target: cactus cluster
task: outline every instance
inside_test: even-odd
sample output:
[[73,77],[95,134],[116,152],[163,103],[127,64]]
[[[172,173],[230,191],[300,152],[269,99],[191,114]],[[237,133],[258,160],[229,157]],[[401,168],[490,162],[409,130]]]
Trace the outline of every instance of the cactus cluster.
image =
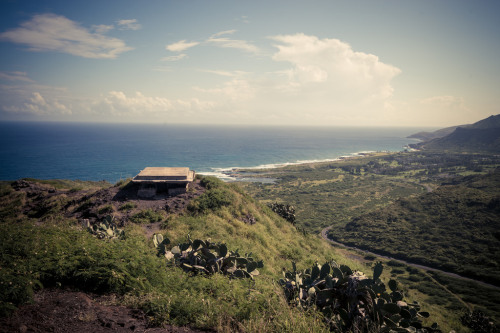
[[88,231],[95,236],[100,239],[104,239],[106,238],[111,239],[122,238],[124,235],[124,230],[117,228],[114,216],[107,215],[102,222],[97,224],[91,225],[89,220],[86,220],[87,228]]
[[164,238],[162,234],[154,234],[153,237],[153,241],[154,245],[158,251],[158,255],[165,255],[167,251],[166,248],[166,246],[170,244],[170,240],[168,238]]
[[164,247],[170,243],[169,239],[165,239],[159,234],[153,235],[153,241],[158,250],[159,254],[163,255],[169,260],[173,260],[175,263],[186,271],[196,274],[202,273],[207,274],[221,273],[236,278],[249,278],[253,279],[253,277],[259,275],[258,268],[263,268],[263,261],[257,261],[252,258],[252,253],[241,255],[237,251],[229,251],[224,243],[214,243],[209,239],[204,241],[199,239],[192,240],[188,234],[188,241],[173,247],[169,251]]
[[383,268],[381,262],[375,265],[372,279],[367,277],[361,272],[353,271],[347,266],[332,261],[321,265],[315,264],[312,268],[301,271],[296,270],[296,264],[292,262],[293,270],[289,272],[283,272],[283,278],[279,282],[283,288],[289,303],[306,308],[315,307],[321,311],[333,331],[354,331],[365,332],[375,328],[381,332],[439,332],[439,326],[435,323],[429,327],[423,326],[421,318],[428,318],[430,313],[421,311],[418,302],[409,303],[403,302],[403,293],[398,289],[396,280],[389,280],[389,291],[380,279]]
[[286,205],[288,204],[283,204],[277,202],[268,204],[268,206],[272,211],[276,213],[283,218],[294,225],[295,225],[295,218],[296,218],[295,214],[295,210],[294,206]]

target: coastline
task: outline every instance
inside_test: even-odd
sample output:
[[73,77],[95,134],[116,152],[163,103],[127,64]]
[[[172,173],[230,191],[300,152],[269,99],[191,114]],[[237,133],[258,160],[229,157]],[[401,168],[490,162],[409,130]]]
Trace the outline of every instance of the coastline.
[[281,168],[309,165],[311,166],[346,160],[381,155],[391,154],[400,152],[402,151],[362,151],[329,159],[313,160],[301,160],[294,162],[290,162],[271,164],[267,164],[251,167],[240,167],[218,168],[213,168],[214,171],[206,172],[198,172],[198,174],[216,177],[226,182],[250,182],[273,183],[277,180],[274,178],[265,177],[266,173],[263,172],[267,170],[283,169]]

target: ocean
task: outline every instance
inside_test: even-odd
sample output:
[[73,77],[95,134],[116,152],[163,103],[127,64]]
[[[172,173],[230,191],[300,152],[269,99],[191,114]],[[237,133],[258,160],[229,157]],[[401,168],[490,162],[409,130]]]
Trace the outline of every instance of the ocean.
[[0,124],[0,180],[13,180],[21,178],[55,179],[104,180],[112,183],[134,176],[144,168],[150,166],[188,167],[199,173],[213,175],[231,181],[224,172],[233,168],[268,168],[307,162],[334,160],[343,156],[352,156],[362,152],[385,151],[402,151],[404,146],[417,141],[405,137],[411,134],[428,129],[422,128],[290,127],[213,126],[119,124],[5,122]]

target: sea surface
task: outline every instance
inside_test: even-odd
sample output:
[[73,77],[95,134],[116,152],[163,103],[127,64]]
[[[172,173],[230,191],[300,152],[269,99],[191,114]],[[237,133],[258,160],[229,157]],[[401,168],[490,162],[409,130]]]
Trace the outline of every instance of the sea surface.
[[352,156],[362,152],[385,151],[402,151],[407,144],[417,141],[405,137],[428,128],[415,128],[291,127],[209,126],[70,123],[5,123],[0,123],[0,180],[13,180],[21,178],[56,179],[104,180],[114,183],[121,179],[132,177],[148,166],[187,166],[199,173],[214,175],[230,181],[225,172],[233,168],[266,168],[315,161],[335,160],[343,156]]

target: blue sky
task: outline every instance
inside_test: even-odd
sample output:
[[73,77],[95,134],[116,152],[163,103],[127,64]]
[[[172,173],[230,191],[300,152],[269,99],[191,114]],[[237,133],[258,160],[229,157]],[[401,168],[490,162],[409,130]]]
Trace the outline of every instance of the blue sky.
[[498,112],[500,79],[500,1],[158,1],[154,0],[142,1],[5,1],[0,2],[0,120],[184,123],[193,124],[253,124],[331,126],[449,126],[474,122]]

